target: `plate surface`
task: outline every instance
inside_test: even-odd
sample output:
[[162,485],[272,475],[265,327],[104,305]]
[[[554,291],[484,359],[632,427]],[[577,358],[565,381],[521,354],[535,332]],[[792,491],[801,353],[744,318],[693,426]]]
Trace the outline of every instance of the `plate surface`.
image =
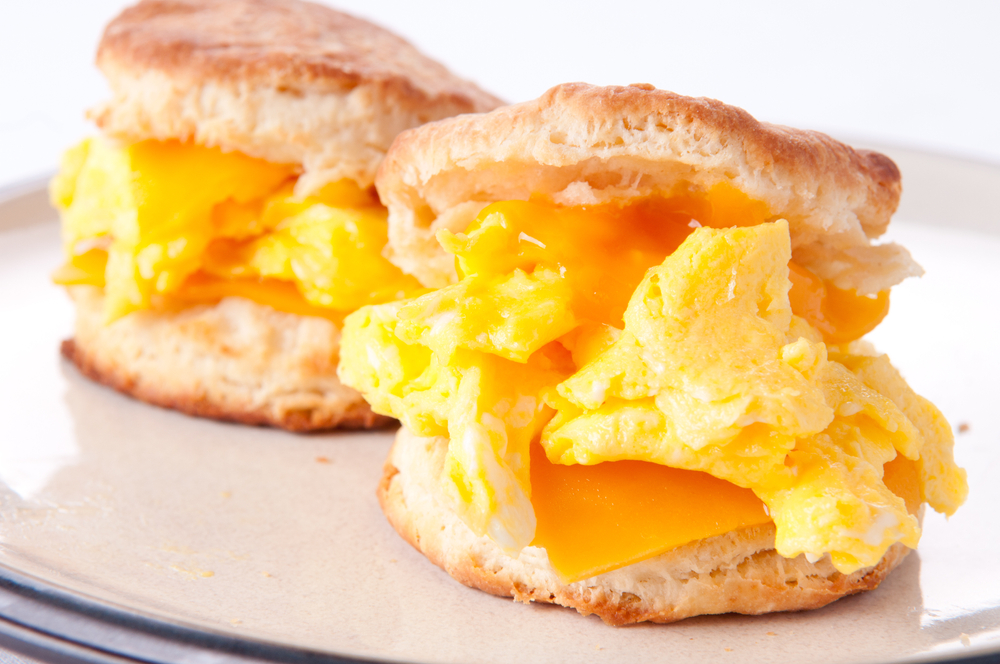
[[154,660],[179,659],[144,648],[133,624],[105,632],[77,627],[72,615],[135,616],[141,626],[161,626],[164,642],[229,643],[265,660],[322,659],[322,655],[425,662],[508,662],[529,654],[532,661],[690,661],[793,662],[934,660],[1000,652],[1000,486],[1000,420],[996,416],[1000,315],[996,293],[1000,280],[1000,167],[885,149],[902,166],[906,195],[889,236],[909,247],[928,274],[894,289],[891,315],[869,338],[890,355],[914,388],[937,404],[957,429],[956,459],[969,471],[970,501],[950,520],[928,512],[920,548],[874,592],[847,598],[818,611],[753,617],[730,615],[695,618],[667,626],[642,625],[617,629],[564,608],[514,603],[459,586],[396,536],[378,509],[374,491],[392,432],[304,436],[193,419],[133,401],[86,380],[58,356],[59,342],[70,334],[73,314],[66,296],[47,279],[61,259],[58,225],[39,184],[7,195],[0,212],[0,588],[14,588],[13,599],[0,595],[0,617],[39,629],[59,611],[30,613],[24,588],[58,597],[67,619],[47,629],[98,648]]

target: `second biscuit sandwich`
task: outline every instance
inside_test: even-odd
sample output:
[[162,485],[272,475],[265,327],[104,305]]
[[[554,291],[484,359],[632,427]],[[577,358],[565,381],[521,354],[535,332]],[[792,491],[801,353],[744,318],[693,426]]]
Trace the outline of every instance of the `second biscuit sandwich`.
[[357,392],[340,384],[335,375],[342,317],[361,305],[392,300],[418,291],[420,284],[383,258],[387,216],[372,186],[375,172],[394,137],[403,130],[446,116],[492,109],[500,102],[384,29],[322,6],[297,0],[143,0],[107,25],[96,60],[109,82],[114,96],[90,114],[103,133],[69,150],[50,190],[62,217],[67,261],[54,278],[68,287],[77,308],[76,330],[62,350],[85,374],[139,399],[192,414],[302,431],[342,426],[369,426],[386,420],[373,414]]
[[641,86],[607,88],[572,83],[554,88],[534,102],[430,124],[399,136],[379,172],[377,186],[390,211],[390,257],[434,291],[401,302],[365,307],[346,319],[340,376],[363,393],[376,411],[403,421],[378,491],[383,510],[403,537],[462,583],[519,600],[559,603],[612,623],[669,622],[701,613],[753,613],[821,607],[841,596],[873,588],[918,544],[922,503],[950,515],[965,499],[965,474],[953,463],[951,429],[937,408],[913,392],[892,365],[861,338],[886,316],[890,287],[921,270],[899,245],[872,243],[888,225],[901,191],[899,171],[885,155],[852,149],[822,134],[762,124],[738,108]]

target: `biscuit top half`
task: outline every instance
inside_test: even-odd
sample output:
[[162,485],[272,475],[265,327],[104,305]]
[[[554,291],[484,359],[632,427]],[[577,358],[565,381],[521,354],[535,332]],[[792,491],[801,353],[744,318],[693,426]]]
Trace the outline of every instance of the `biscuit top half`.
[[120,13],[106,28],[97,53],[97,63],[109,81],[114,97],[91,111],[91,118],[108,134],[125,140],[174,139],[235,150],[275,162],[302,164],[304,175],[299,185],[309,191],[344,176],[370,186],[379,163],[396,135],[405,129],[456,114],[487,111],[503,103],[471,82],[461,79],[393,33],[365,21],[317,4],[295,0],[144,0]]
[[795,261],[838,286],[871,295],[922,271],[904,248],[894,244],[871,244],[885,230],[899,202],[901,183],[897,165],[880,153],[853,149],[823,134],[762,123],[743,110],[711,99],[687,97],[644,85],[603,87],[574,83],[555,86],[538,99],[486,113],[448,119],[405,132],[397,138],[380,169],[376,185],[390,212],[390,259],[429,286],[438,287],[455,280],[453,260],[436,242],[435,233],[442,228],[462,232],[488,203],[542,196],[565,206],[616,203],[680,191],[706,191],[723,181],[766,204],[771,218],[789,220]]

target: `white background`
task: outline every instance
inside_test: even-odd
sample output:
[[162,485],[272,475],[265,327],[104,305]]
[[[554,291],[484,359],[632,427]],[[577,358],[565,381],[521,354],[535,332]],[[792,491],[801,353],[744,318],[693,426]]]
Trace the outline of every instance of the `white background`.
[[[456,71],[512,102],[535,97],[553,84],[577,79],[600,84],[646,82],[685,94],[710,96],[745,108],[760,119],[822,130],[842,138],[933,150],[1000,163],[1000,2],[748,2],[594,1],[556,2],[517,0],[420,2],[397,0],[338,0],[337,6],[390,27]],[[104,81],[91,62],[103,25],[128,3],[117,0],[0,0],[0,187],[55,169],[61,150],[93,130],[83,118],[83,109],[108,95]]]

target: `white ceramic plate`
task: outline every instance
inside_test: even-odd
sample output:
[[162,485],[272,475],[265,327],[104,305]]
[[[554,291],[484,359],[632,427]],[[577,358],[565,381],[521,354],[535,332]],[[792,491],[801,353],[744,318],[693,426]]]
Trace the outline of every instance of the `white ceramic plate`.
[[969,472],[970,500],[950,521],[929,513],[920,547],[877,591],[845,599],[818,611],[753,617],[730,615],[697,618],[666,626],[644,625],[617,629],[563,608],[515,603],[461,587],[398,538],[379,512],[373,492],[393,434],[386,432],[305,436],[199,420],[135,402],[87,381],[57,355],[59,342],[70,334],[72,312],[66,298],[46,277],[61,260],[56,218],[39,183],[10,193],[0,210],[0,644],[75,661],[103,661],[109,652],[150,661],[324,661],[338,657],[426,662],[576,661],[882,662],[995,655],[1000,652],[1000,422],[996,415],[1000,364],[1000,167],[889,149],[903,170],[906,195],[890,235],[908,246],[929,273],[894,290],[892,313],[871,339],[891,356],[917,390],[939,405],[958,430],[956,457]]

